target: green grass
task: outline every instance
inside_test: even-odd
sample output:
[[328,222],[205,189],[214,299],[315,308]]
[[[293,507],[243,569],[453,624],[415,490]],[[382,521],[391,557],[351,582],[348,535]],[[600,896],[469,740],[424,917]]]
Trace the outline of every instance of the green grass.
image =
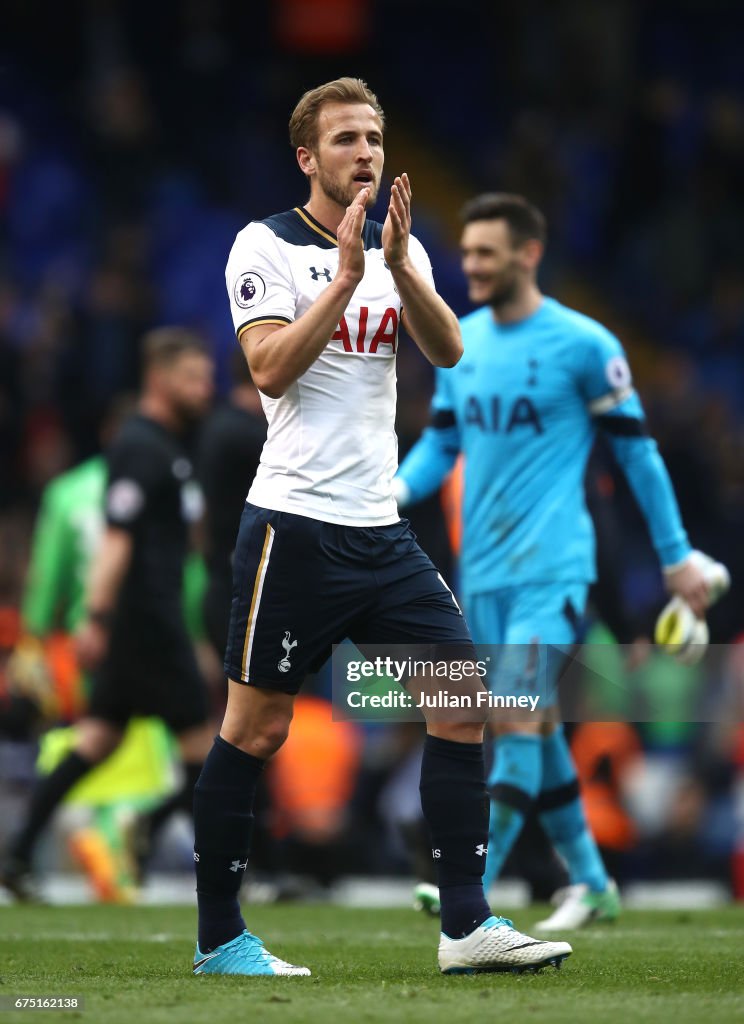
[[[744,1020],[744,907],[702,912],[626,912],[616,925],[590,929],[573,936],[574,954],[559,972],[548,968],[538,975],[441,976],[436,967],[437,923],[407,910],[359,910],[322,906],[280,906],[249,909],[249,927],[265,938],[270,949],[290,961],[311,966],[313,978],[247,979],[191,976],[195,913],[188,908],[0,907],[0,996],[75,994],[86,1000],[83,1012],[53,1011],[52,1020],[82,1019],[93,1024],[176,1024],[243,1024],[265,1024],[318,1021],[340,1024],[361,1021],[491,1024],[495,1022],[634,1024],[645,1022],[721,1024]],[[518,913],[516,924],[525,930],[539,917],[540,907]],[[0,1024],[29,1019],[28,1012],[0,1012]]]

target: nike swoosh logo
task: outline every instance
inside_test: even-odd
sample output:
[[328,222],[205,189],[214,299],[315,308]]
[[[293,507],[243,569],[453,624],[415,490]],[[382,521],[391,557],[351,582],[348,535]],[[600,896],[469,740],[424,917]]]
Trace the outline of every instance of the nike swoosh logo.
[[535,940],[537,941],[528,942],[518,946],[511,947],[506,951],[509,952],[538,945],[542,945],[545,943],[541,940]]
[[193,963],[193,970],[195,971],[205,963],[213,958],[219,954],[216,952],[214,952]]

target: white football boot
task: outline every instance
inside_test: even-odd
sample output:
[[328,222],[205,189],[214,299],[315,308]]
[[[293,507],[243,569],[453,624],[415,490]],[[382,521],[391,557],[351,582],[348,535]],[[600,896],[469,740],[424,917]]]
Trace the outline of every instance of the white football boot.
[[546,919],[537,923],[534,927],[543,932],[554,932],[579,929],[594,922],[608,922],[616,920],[622,910],[617,884],[611,879],[605,890],[598,892],[593,891],[585,884],[572,885],[561,891],[562,899],[557,909]]
[[466,974],[492,972],[521,973],[527,971],[536,972],[546,966],[560,967],[564,959],[572,953],[572,947],[566,942],[543,941],[532,938],[517,931],[510,920],[492,916],[467,936],[460,939],[453,939],[442,933],[438,953],[439,968],[444,974]]

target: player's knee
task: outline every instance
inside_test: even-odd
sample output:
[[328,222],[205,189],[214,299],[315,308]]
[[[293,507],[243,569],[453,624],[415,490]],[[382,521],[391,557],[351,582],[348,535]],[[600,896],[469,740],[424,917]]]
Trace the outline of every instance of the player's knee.
[[240,724],[230,723],[223,723],[221,734],[225,740],[249,754],[263,760],[270,758],[284,743],[288,735],[291,717],[283,714],[278,714],[270,716],[264,716],[260,722],[250,721]]
[[272,756],[284,743],[289,733],[290,717],[278,716],[265,723],[260,731],[254,738],[254,742],[262,752],[254,755],[255,756],[267,758]]
[[227,706],[220,733],[225,740],[252,756],[265,760],[273,755],[282,745],[287,737],[293,714],[294,696],[237,683],[230,680]]

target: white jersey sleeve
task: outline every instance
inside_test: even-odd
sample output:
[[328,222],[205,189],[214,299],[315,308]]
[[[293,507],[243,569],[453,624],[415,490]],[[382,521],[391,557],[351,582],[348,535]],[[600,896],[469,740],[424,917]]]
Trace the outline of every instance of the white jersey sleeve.
[[226,267],[226,283],[235,331],[238,339],[245,328],[265,324],[287,325],[295,320],[297,301],[296,290],[288,262],[277,241],[275,234],[262,223],[251,223],[239,232],[231,250]]
[[409,254],[414,266],[428,284],[433,288],[435,287],[432,268],[428,255],[422,244],[415,236],[411,235],[409,239]]

